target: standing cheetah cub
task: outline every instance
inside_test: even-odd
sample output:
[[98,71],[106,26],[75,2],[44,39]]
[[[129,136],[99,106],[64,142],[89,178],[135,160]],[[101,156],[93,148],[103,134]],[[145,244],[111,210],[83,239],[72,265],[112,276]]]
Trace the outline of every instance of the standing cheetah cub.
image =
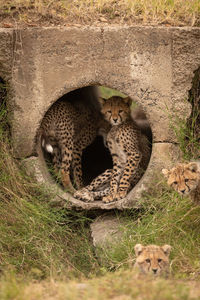
[[73,192],[75,191],[73,184],[79,189],[83,187],[82,170],[81,161],[83,149],[84,149],[93,142],[97,135],[102,134],[104,137],[109,130],[110,126],[104,119],[100,111],[98,100],[96,100],[97,104],[97,108],[91,102],[89,98],[83,99],[76,98],[71,101],[65,100],[60,100],[54,103],[47,112],[44,117],[38,132],[37,138],[44,150],[51,154],[56,173],[61,172],[61,179],[63,186]]
[[162,172],[167,179],[167,182],[169,186],[170,186],[183,196],[188,195],[195,201],[200,203],[200,161],[195,162],[185,163],[180,163],[176,165],[176,166],[169,170],[165,169],[162,170]]
[[166,245],[162,246],[152,245],[144,246],[140,244],[136,244],[134,248],[136,256],[136,261],[134,265],[134,268],[139,270],[141,273],[146,274],[152,274],[156,276],[163,275],[167,275],[169,272],[169,257],[171,249],[171,245]]
[[[150,156],[150,149],[147,137],[143,135],[137,125],[131,118],[130,112],[131,112],[130,108],[132,101],[129,97],[123,98],[116,96],[114,96],[108,99],[100,99],[101,107],[101,111],[106,121],[107,121],[111,124],[111,128],[107,135],[107,139],[106,142],[112,156],[113,164],[113,169],[109,169],[107,170],[92,181],[90,185],[76,192],[74,196],[85,201],[92,201],[96,198],[102,198],[102,201],[107,203],[124,198],[130,190],[139,180],[147,167]],[[103,186],[105,190],[101,190]],[[105,188],[107,184],[108,188]]]

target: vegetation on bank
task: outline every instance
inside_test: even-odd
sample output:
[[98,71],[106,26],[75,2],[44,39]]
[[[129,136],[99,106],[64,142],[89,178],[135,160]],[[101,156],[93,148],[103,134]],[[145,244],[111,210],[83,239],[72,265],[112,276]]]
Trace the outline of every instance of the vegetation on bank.
[[50,1],[44,0],[0,0],[0,22],[2,27],[24,26],[53,25],[86,24],[104,24],[108,23],[121,24],[131,24],[175,26],[200,26],[200,0],[155,0],[151,1],[147,0],[73,0],[54,0]]
[[180,149],[185,160],[195,160],[200,159],[200,67],[194,72],[194,76],[191,90],[189,91],[188,100],[186,98],[185,102],[189,101],[191,104],[192,110],[191,114],[188,119],[184,115],[182,119],[181,117],[177,118],[176,115],[172,115],[169,110],[169,114],[171,119],[171,126],[176,135],[179,145]]
[[[1,81],[0,92],[1,97],[0,106],[0,242],[0,296],[1,300],[16,299],[58,299],[88,299],[133,299],[146,299],[147,295],[150,300],[158,299],[158,295],[162,295],[162,299],[199,299],[200,259],[200,206],[193,203],[187,198],[182,198],[166,186],[165,180],[159,177],[152,179],[152,191],[145,195],[141,209],[115,213],[121,222],[121,239],[111,247],[104,249],[98,249],[98,257],[91,242],[89,225],[95,217],[97,213],[80,212],[52,206],[49,195],[42,186],[37,184],[33,179],[26,175],[25,171],[13,157],[6,107],[6,85]],[[134,246],[137,243],[147,244],[154,243],[159,245],[168,244],[172,245],[171,262],[171,279],[154,281],[150,279],[145,282],[134,274],[132,267],[134,262]],[[103,88],[104,97],[109,97],[114,92]],[[189,155],[193,155],[191,147]],[[192,285],[189,280],[195,280]]]

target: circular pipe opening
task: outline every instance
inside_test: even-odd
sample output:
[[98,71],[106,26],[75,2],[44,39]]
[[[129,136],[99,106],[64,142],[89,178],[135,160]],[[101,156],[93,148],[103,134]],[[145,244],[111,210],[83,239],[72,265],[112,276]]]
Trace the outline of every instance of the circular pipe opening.
[[[89,184],[94,178],[101,174],[107,169],[113,168],[112,159],[110,152],[106,146],[105,148],[103,137],[97,134],[84,149],[83,148],[81,162],[82,174],[83,182],[84,186]],[[47,115],[50,110],[52,110],[53,106],[58,102],[66,101],[75,108],[79,108],[84,111],[86,109],[92,107],[92,112],[96,111],[100,112],[100,108],[99,104],[97,100],[99,96],[106,98],[117,95],[118,96],[125,97],[127,96],[117,91],[107,87],[99,86],[87,86],[89,87],[80,88],[68,93],[60,98],[50,107],[45,116]],[[131,115],[132,117],[140,128],[142,133],[147,136],[151,145],[152,142],[152,133],[150,125],[144,112],[140,106],[139,107],[134,101],[131,108]],[[47,151],[43,146],[43,155],[47,164],[49,171],[59,185],[62,186],[60,178],[53,170],[53,155]],[[71,165],[70,172],[70,178],[73,183],[73,165]],[[56,147],[53,143],[56,141],[53,141],[52,145]],[[78,202],[82,202],[81,200],[77,200]],[[41,145],[43,142],[41,139]],[[76,121],[79,122],[78,118]],[[93,204],[91,202],[90,206]]]

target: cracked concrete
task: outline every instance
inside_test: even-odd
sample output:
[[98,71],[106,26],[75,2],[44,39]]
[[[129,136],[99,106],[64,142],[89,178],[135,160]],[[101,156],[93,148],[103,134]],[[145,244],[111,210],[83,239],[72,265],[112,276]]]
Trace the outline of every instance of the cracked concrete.
[[75,206],[89,209],[94,208],[102,208],[109,209],[115,207],[120,209],[137,205],[142,193],[148,186],[154,173],[159,172],[164,165],[168,166],[179,158],[177,141],[170,124],[170,119],[174,115],[185,119],[190,115],[191,109],[190,104],[186,101],[192,82],[194,71],[200,67],[200,28],[178,28],[122,26],[113,26],[97,27],[91,26],[75,27],[12,29],[0,29],[0,76],[10,85],[9,106],[14,152],[16,157],[23,158],[35,155],[35,135],[44,115],[50,106],[64,94],[81,87],[93,85],[104,85],[118,90],[128,95],[142,106],[149,120],[153,135],[153,144],[151,161],[145,174],[135,188],[131,191],[126,200],[115,204],[83,203],[71,202]]

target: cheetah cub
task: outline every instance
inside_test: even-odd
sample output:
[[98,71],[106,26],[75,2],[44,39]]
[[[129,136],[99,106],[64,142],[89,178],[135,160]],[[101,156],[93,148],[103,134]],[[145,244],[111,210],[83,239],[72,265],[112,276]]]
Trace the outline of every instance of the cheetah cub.
[[76,192],[74,196],[79,199],[86,201],[93,201],[102,197],[102,201],[106,203],[124,198],[133,186],[138,182],[147,166],[150,158],[150,149],[147,137],[143,135],[137,125],[131,118],[131,112],[130,108],[132,101],[129,97],[125,98],[114,96],[106,100],[101,98],[100,97],[101,111],[106,121],[107,121],[111,124],[111,128],[107,135],[106,142],[112,156],[113,164],[113,169],[109,169],[107,170],[92,181],[90,185]]
[[136,256],[136,261],[134,265],[134,268],[138,270],[142,273],[145,274],[151,274],[155,276],[166,275],[169,273],[169,257],[171,249],[171,245],[166,245],[162,246],[152,245],[144,246],[140,244],[136,244],[134,248]]
[[37,138],[41,143],[41,145],[45,151],[51,154],[54,167],[56,173],[61,172],[61,181],[64,187],[69,189],[70,193],[75,191],[71,178],[73,182],[78,190],[83,186],[81,160],[83,149],[92,143],[97,135],[103,132],[103,136],[109,130],[110,126],[103,118],[99,110],[92,107],[89,102],[85,104],[78,100],[72,106],[71,102],[65,100],[61,100],[54,103],[47,112],[44,117],[38,133]]
[[188,195],[190,195],[191,199],[195,201],[200,203],[200,161],[195,161],[197,162],[181,163],[177,164],[176,166],[169,170],[165,169],[162,170],[163,175],[167,178],[167,182],[169,186],[170,186],[183,196]]

